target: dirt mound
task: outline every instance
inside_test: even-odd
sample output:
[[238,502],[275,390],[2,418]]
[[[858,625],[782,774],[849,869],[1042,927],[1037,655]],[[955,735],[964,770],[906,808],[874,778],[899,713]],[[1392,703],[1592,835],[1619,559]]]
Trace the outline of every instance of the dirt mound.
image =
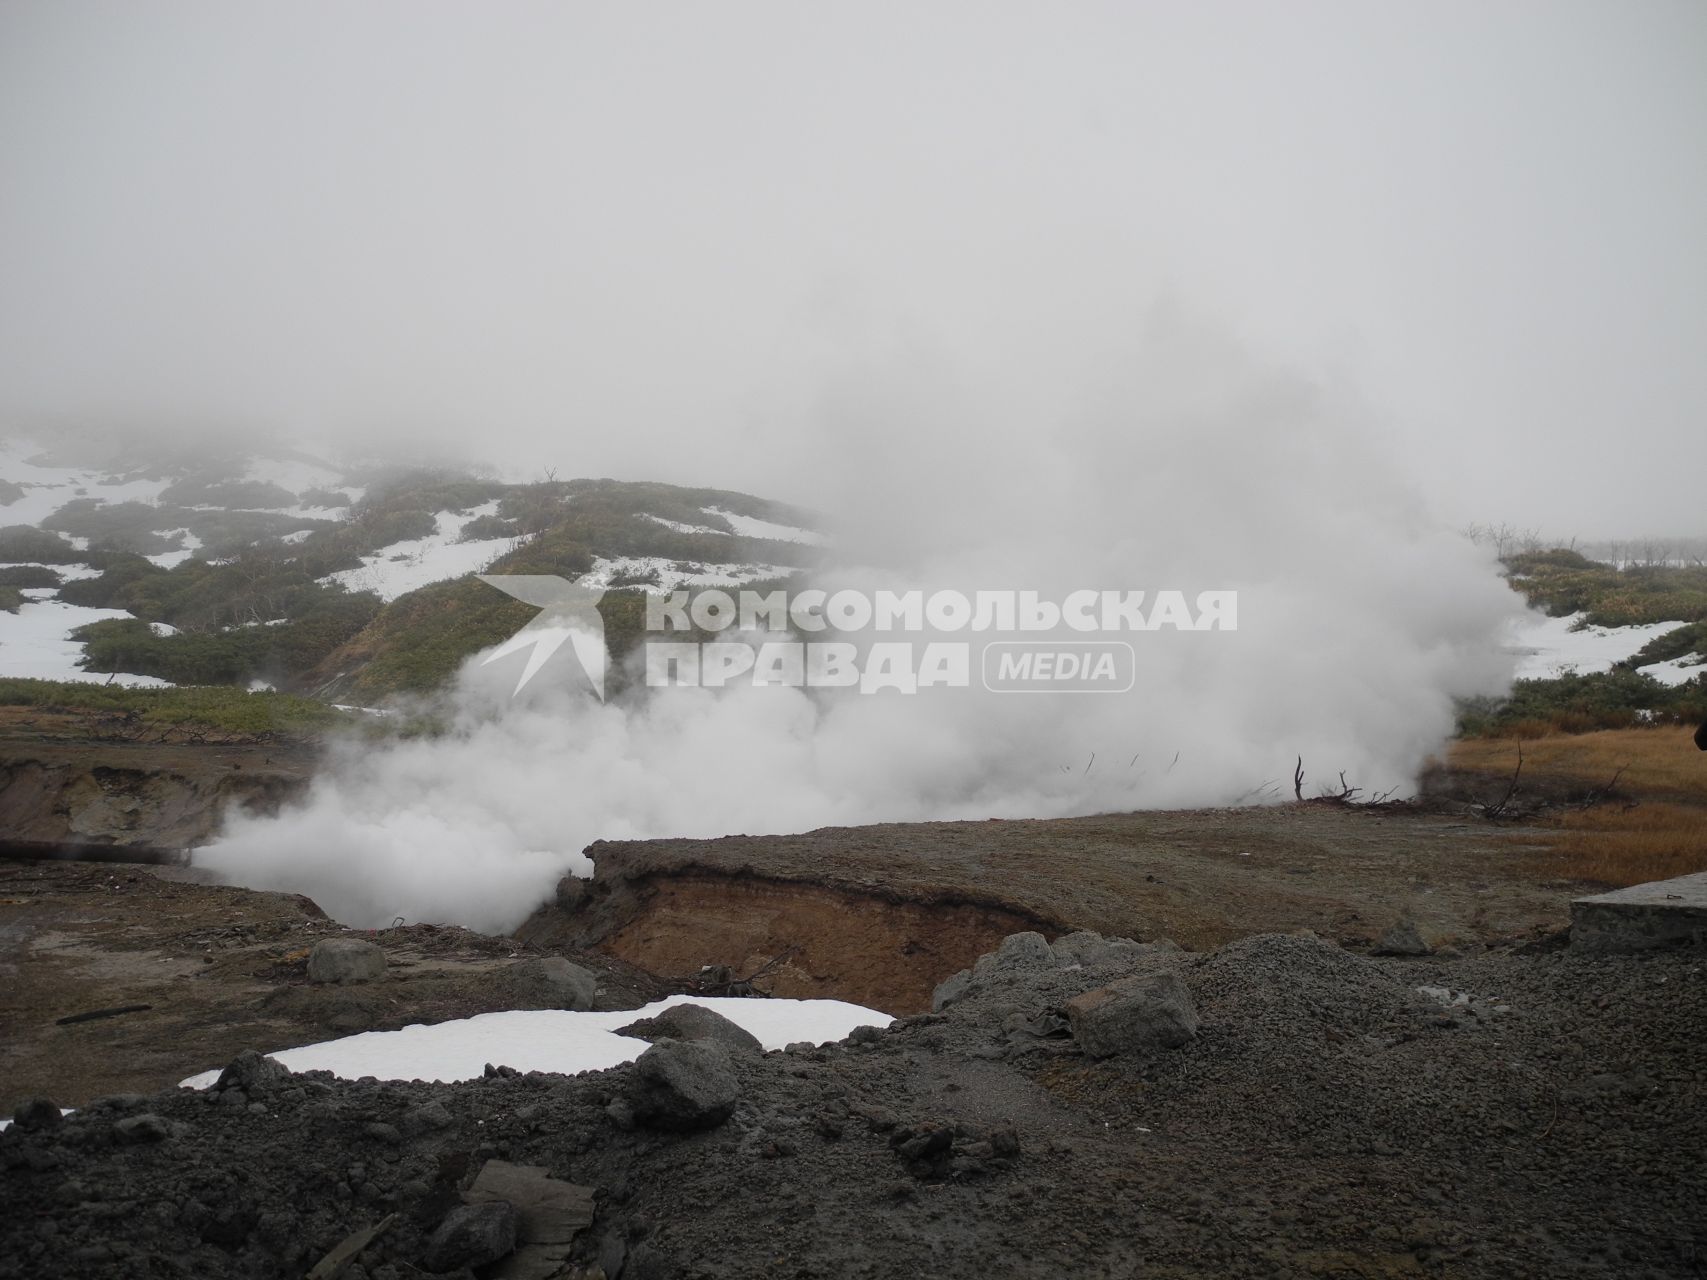
[[[1253,937],[1204,955],[1078,934],[1049,943],[1034,933],[1009,941],[944,986],[942,1008],[808,1052],[716,1051],[717,1108],[735,1094],[729,1118],[691,1131],[651,1126],[632,1103],[650,1085],[633,1066],[575,1077],[505,1073],[454,1087],[272,1076],[249,1059],[216,1094],[177,1092],[113,1100],[0,1138],[7,1198],[0,1275],[300,1275],[358,1228],[387,1223],[346,1276],[398,1280],[421,1273],[429,1239],[489,1159],[533,1167],[592,1194],[593,1221],[569,1246],[579,1276],[664,1277],[986,1275],[1446,1276],[1695,1275],[1706,1244],[1698,1189],[1707,1183],[1707,1118],[1699,1104],[1699,1028],[1707,1023],[1707,980],[1699,953],[1593,958],[1563,952],[1496,952],[1465,961],[1366,959],[1312,936]],[[1196,1034],[1174,1048],[1091,1060],[1080,1051],[1062,1008],[1085,990],[1161,972],[1177,976],[1195,1007]]]

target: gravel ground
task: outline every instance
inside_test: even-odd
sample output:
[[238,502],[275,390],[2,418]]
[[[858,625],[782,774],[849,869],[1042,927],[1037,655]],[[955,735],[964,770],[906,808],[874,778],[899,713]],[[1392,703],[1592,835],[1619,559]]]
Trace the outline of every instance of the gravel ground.
[[[1249,937],[1206,954],[1073,936],[1048,947],[1032,934],[979,964],[951,1004],[829,1047],[770,1054],[660,1043],[653,1066],[691,1047],[704,1129],[659,1128],[644,1118],[661,1073],[641,1064],[577,1077],[504,1074],[458,1086],[350,1082],[309,1073],[241,1090],[118,1097],[33,1131],[18,1125],[0,1138],[0,1276],[299,1276],[355,1229],[397,1215],[346,1277],[393,1280],[425,1274],[431,1234],[488,1158],[534,1165],[594,1190],[595,1218],[574,1242],[574,1274],[634,1277],[867,1276],[1698,1276],[1707,1268],[1706,955],[1586,957],[1552,943],[1456,958],[1372,959],[1303,933]],[[1087,1058],[1061,1012],[1068,999],[1119,978],[1173,973],[1182,979],[1197,1013],[1198,1034],[1185,1045]]]

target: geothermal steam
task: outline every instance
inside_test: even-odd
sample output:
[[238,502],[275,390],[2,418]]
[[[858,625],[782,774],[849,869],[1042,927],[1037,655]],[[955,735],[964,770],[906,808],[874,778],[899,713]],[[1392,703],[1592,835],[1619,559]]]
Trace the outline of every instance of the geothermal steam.
[[1411,790],[1422,761],[1451,733],[1453,696],[1500,690],[1512,666],[1501,650],[1517,602],[1482,551],[1430,520],[1416,496],[1364,445],[1366,425],[1347,399],[1260,369],[1214,337],[1157,325],[1109,371],[1084,373],[1057,394],[992,373],[976,379],[913,360],[897,376],[832,378],[791,426],[787,445],[810,464],[780,496],[829,511],[838,550],[819,583],[889,589],[1035,590],[1058,599],[1073,590],[1238,590],[1238,631],[1137,634],[1137,685],[1129,694],[1004,696],[969,690],[923,690],[913,696],[770,687],[643,691],[603,706],[580,691],[566,648],[520,698],[510,698],[522,655],[485,666],[471,659],[448,698],[452,730],[442,737],[337,751],[302,804],[272,819],[242,816],[195,860],[237,883],[305,892],[347,924],[448,920],[488,931],[514,927],[566,871],[588,872],[581,850],[596,839],[778,832],[875,821],[1038,816],[1254,802],[1290,795],[1293,761],[1301,755],[1312,782],[1344,775],[1366,791]]

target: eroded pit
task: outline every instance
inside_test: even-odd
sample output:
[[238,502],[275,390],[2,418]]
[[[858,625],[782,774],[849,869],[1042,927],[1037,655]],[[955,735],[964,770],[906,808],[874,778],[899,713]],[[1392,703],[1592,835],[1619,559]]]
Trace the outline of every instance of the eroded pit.
[[1052,936],[1061,931],[1050,922],[1019,911],[965,901],[912,902],[809,883],[732,876],[698,869],[624,882],[616,893],[569,890],[569,899],[539,910],[516,935],[536,947],[592,946],[618,959],[664,977],[689,980],[706,966],[726,966],[735,980],[761,975],[755,985],[774,997],[842,999],[898,1015],[928,1010],[934,986],[1016,932],[1035,929]]

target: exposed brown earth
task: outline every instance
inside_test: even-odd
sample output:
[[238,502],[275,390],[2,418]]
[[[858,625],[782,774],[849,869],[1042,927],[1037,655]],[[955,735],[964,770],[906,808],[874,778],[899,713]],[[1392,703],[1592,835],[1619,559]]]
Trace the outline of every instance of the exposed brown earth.
[[518,930],[518,936],[542,946],[593,946],[658,973],[684,974],[710,963],[747,975],[772,964],[760,986],[776,995],[839,995],[899,1014],[927,1009],[934,984],[1021,927],[1053,935],[1079,928],[1143,940],[1167,937],[1195,951],[1253,934],[1309,929],[1354,948],[1368,948],[1400,918],[1412,919],[1435,945],[1472,947],[1563,927],[1580,882],[1537,882],[1530,866],[1533,831],[1401,809],[1305,804],[1278,807],[1141,813],[1055,820],[900,824],[824,829],[800,835],[597,843],[589,849],[597,874],[585,891],[573,882]]
[[86,718],[59,717],[69,723],[58,726],[39,714],[26,729],[14,717],[0,717],[0,834],[11,840],[138,844],[184,849],[214,836],[228,808],[234,805],[269,813],[305,790],[319,754],[317,748],[307,743],[241,741],[217,742],[105,740],[88,736]]

